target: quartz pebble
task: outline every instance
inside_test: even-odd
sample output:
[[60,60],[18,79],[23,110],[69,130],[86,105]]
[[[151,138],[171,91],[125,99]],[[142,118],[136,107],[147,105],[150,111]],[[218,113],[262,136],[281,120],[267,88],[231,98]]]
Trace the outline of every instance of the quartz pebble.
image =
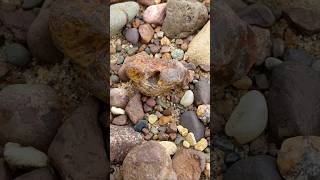
[[183,146],[187,148],[191,147],[190,146],[190,143],[189,142],[185,140],[184,142],[183,140]]
[[164,148],[165,146],[166,152],[170,155],[176,154],[174,153],[177,151],[177,147],[176,144],[170,141],[160,141],[162,142],[159,142]]
[[188,133],[188,129],[184,128],[184,127],[180,125],[178,126],[177,127],[177,128],[180,134],[185,137],[185,135],[186,137]]
[[185,107],[187,107],[193,104],[194,99],[194,95],[192,91],[191,90],[187,90],[183,96],[180,101],[180,104],[184,106]]
[[125,112],[122,108],[112,107],[111,106],[111,110],[112,114],[118,115],[122,115],[126,113]]
[[191,132],[189,132],[185,138],[188,143],[192,146],[196,145],[196,140],[193,133]]
[[208,141],[204,138],[202,138],[199,142],[198,141],[194,147],[196,150],[203,151],[208,145]]
[[158,117],[156,115],[152,114],[148,116],[148,121],[150,124],[154,124],[158,119]]

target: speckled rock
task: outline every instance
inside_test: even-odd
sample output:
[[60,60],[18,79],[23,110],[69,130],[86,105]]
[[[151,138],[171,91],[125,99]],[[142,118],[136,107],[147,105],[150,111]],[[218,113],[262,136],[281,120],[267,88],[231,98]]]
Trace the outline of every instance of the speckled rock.
[[140,120],[143,118],[144,114],[143,108],[141,100],[141,95],[138,93],[131,97],[125,109],[126,112],[130,120],[135,124]]
[[205,158],[203,153],[201,152],[190,149],[182,149],[178,151],[177,151],[173,158],[173,167],[177,175],[177,179],[181,180],[200,179],[201,172],[204,170],[205,164]]
[[123,163],[123,178],[127,180],[155,180],[164,179],[177,180],[176,174],[172,167],[172,162],[170,157],[167,153],[165,148],[158,142],[154,141],[149,141],[133,148],[128,154],[125,159]]
[[204,25],[209,17],[207,9],[203,4],[195,0],[180,0],[182,1],[174,0],[168,0],[166,10],[166,17],[163,24],[162,29],[168,37],[173,38],[185,38],[190,35],[194,33]]
[[281,174],[286,180],[309,179],[313,179],[313,178],[317,179],[320,175],[320,137],[312,136],[298,136],[296,137],[287,139],[282,143],[281,148],[278,154],[277,163]]
[[112,164],[119,163],[121,163],[124,159],[129,151],[134,147],[142,143],[143,139],[142,135],[134,130],[131,126],[120,126],[110,125],[110,159]]

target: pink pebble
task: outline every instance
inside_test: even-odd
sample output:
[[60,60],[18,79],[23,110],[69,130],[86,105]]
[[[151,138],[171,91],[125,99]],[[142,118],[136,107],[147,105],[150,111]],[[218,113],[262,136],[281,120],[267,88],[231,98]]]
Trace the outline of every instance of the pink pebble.
[[148,23],[153,24],[161,25],[163,23],[165,16],[166,4],[168,3],[163,3],[156,5],[152,5],[147,8],[144,13],[143,17],[144,21]]

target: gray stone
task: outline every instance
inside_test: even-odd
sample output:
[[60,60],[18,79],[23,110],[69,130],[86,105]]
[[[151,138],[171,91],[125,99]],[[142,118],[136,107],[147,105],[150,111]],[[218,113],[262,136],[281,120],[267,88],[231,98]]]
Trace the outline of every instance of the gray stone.
[[31,61],[31,55],[27,49],[22,45],[17,43],[9,43],[11,44],[7,44],[4,48],[5,54],[7,58],[7,61],[12,64],[18,66],[23,66],[27,64]]
[[195,100],[196,105],[206,104],[210,104],[210,84],[206,81],[203,80],[196,83],[195,84],[195,88],[194,92]]
[[193,132],[197,141],[204,137],[205,128],[201,121],[198,118],[195,112],[193,111],[187,111],[183,113],[180,118],[180,123],[181,125],[189,130],[189,132]]

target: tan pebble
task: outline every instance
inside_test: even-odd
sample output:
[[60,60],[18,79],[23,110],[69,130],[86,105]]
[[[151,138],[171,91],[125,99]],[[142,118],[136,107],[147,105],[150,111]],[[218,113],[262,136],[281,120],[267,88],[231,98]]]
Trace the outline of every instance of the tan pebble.
[[170,116],[162,116],[159,120],[159,125],[165,125],[171,122],[172,121],[172,117]]
[[197,150],[202,151],[208,146],[208,143],[206,139],[204,138],[203,138],[197,143],[196,144],[194,148]]
[[177,125],[177,128],[180,134],[185,137],[185,135],[186,137],[188,133],[188,129],[183,127],[184,126],[179,125],[178,127]]
[[170,141],[160,141],[162,142],[159,142],[164,148],[165,146],[166,152],[170,155],[176,154],[174,153],[177,151],[177,147],[176,144]]
[[183,142],[183,146],[187,148],[191,147],[190,146],[189,142],[185,140]]
[[171,56],[171,54],[169,53],[165,53],[162,55],[162,59],[168,60],[172,59]]
[[170,41],[166,36],[162,38],[160,43],[161,43],[162,46],[166,46],[164,45],[168,46],[172,43]]
[[194,134],[191,132],[189,132],[185,138],[188,143],[192,146],[196,145],[196,140]]
[[156,115],[152,114],[148,116],[148,121],[150,124],[154,124],[158,119],[158,117]]

